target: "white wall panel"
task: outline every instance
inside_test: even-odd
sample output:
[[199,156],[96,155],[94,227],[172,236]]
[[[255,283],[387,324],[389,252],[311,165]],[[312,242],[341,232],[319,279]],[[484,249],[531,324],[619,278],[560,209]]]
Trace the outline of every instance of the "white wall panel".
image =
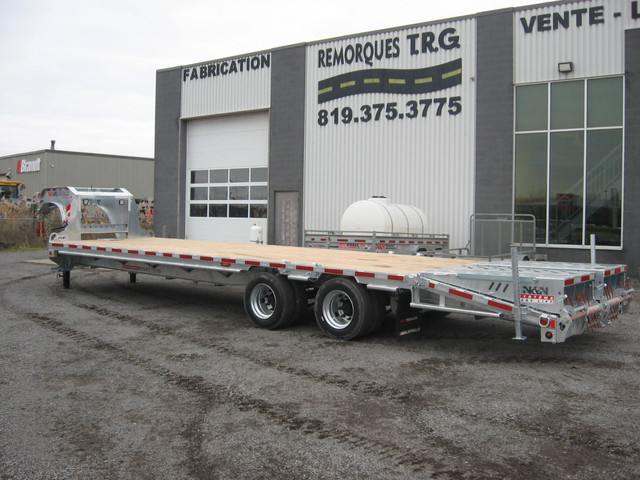
[[[546,81],[607,75],[624,74],[624,28],[640,27],[640,21],[633,18],[631,0],[598,0],[576,2],[516,11],[514,17],[515,62],[514,71],[514,80],[516,84],[531,82]],[[558,72],[559,62],[574,62],[574,71],[568,74]]]
[[[475,99],[476,54],[475,49],[475,18],[420,26],[309,45],[307,49],[307,79],[305,136],[304,229],[338,229],[343,211],[352,203],[376,195],[384,195],[396,203],[416,206],[426,213],[430,233],[450,233],[453,247],[464,246],[469,239],[468,224],[474,203]],[[383,110],[379,120],[366,121],[366,105],[397,103],[398,116],[394,119],[387,119]],[[432,104],[424,117],[419,102],[417,118],[410,118],[413,113],[411,102],[430,101],[444,97],[447,103],[437,116],[438,104]],[[352,61],[335,65],[327,61],[329,49],[333,52],[363,52],[359,58],[355,53]],[[364,52],[372,46],[384,46],[381,57],[365,61]],[[374,82],[376,78],[381,82],[395,82],[392,91],[371,91]],[[346,107],[354,112],[354,120],[344,123],[341,114]],[[439,71],[425,70],[458,61],[462,63]],[[328,87],[337,97],[323,102]],[[416,91],[424,83],[431,84],[432,91]],[[458,102],[462,110],[457,114],[449,114],[450,102],[454,113]],[[325,110],[328,121],[325,126],[318,123]],[[337,125],[332,113],[338,108]],[[329,79],[346,74],[332,83]]]
[[184,67],[182,73],[182,86],[181,117],[185,118],[264,109],[270,106],[271,57],[270,53],[259,54],[200,64],[195,66]]

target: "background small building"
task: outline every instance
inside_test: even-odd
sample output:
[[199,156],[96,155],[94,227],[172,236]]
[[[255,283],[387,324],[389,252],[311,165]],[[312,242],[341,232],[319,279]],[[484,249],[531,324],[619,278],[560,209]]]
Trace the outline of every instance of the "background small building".
[[25,186],[22,196],[31,198],[45,188],[59,186],[102,187],[122,187],[128,189],[138,200],[149,200],[153,198],[154,190],[154,162],[153,158],[87,153],[47,149],[38,151],[0,157],[0,180],[10,180],[22,182]]

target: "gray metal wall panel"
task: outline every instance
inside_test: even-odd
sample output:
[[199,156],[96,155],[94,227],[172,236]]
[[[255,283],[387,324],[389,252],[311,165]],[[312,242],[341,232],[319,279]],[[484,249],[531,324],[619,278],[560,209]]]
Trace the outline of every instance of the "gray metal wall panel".
[[475,213],[512,213],[513,129],[513,15],[511,11],[496,14],[480,16],[477,20],[477,113]]
[[623,259],[630,267],[634,276],[638,275],[638,269],[640,265],[640,223],[638,219],[640,215],[640,76],[640,29],[634,29],[625,31],[625,69],[626,73],[625,112],[625,153],[624,176],[624,241]]
[[[275,191],[290,191],[303,192],[304,140],[305,65],[305,46],[295,46],[290,48],[273,51],[272,57],[271,101],[270,122],[269,186],[270,184],[268,242],[275,243]],[[302,225],[302,204],[297,208],[299,213],[298,225]],[[299,245],[302,240],[300,231],[298,235]],[[299,198],[301,203],[304,195],[300,194]]]
[[184,233],[184,209],[185,153],[182,148],[180,112],[181,98],[181,67],[169,70],[158,71],[156,75],[155,153],[154,197],[155,203],[154,232],[156,236],[181,237]]

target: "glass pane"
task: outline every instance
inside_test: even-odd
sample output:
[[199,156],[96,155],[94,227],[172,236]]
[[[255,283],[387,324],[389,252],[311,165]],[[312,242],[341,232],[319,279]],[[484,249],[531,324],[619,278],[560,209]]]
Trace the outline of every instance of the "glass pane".
[[516,87],[516,131],[547,130],[547,116],[548,109],[547,92],[548,88],[546,83],[537,85],[529,85]]
[[251,214],[251,218],[267,218],[267,205],[265,204],[253,204],[252,203],[250,212]]
[[207,183],[208,181],[208,171],[206,170],[194,170],[192,171],[191,172],[191,182],[192,184],[201,183]]
[[574,81],[572,82],[565,82],[555,83],[551,85],[551,129],[584,128],[584,81]]
[[190,204],[190,216],[193,217],[206,217],[207,215],[207,205],[205,204]]
[[251,186],[250,191],[250,198],[253,200],[267,200],[267,196],[268,192],[267,190],[267,186]]
[[237,187],[229,187],[229,200],[248,200],[249,190],[249,186],[241,186]]
[[533,134],[521,134],[516,136],[516,167],[515,175],[516,179],[515,190],[515,214],[533,214],[536,219],[536,242],[546,243],[546,227],[547,209],[546,205],[547,191],[547,135],[543,132]]
[[211,204],[209,210],[209,216],[212,217],[222,217],[226,218],[227,216],[227,205],[225,204]]
[[226,169],[218,169],[214,170],[210,170],[210,176],[211,178],[210,183],[227,183],[228,181],[228,170]]
[[580,131],[570,132],[551,133],[549,200],[549,242],[560,244],[582,244],[583,200],[584,132]]
[[267,182],[268,180],[268,169],[266,168],[252,168],[251,171],[251,182]]
[[207,190],[209,190],[205,187],[192,187],[190,190],[190,200],[207,200]]
[[589,234],[596,234],[596,245],[610,245],[619,246],[621,242],[621,204],[622,182],[622,129],[589,131],[587,135],[587,167],[586,242],[589,243]]
[[613,126],[622,126],[623,122],[623,84],[622,77],[609,78],[588,80],[587,86],[588,90],[587,106],[588,112],[588,127]]
[[228,187],[224,186],[226,187],[210,187],[209,191],[210,199],[211,200],[227,200],[228,198],[227,193],[228,195]]
[[229,182],[239,183],[242,182],[249,182],[249,168],[244,168],[240,169],[231,169],[229,173],[230,173],[229,178]]
[[248,218],[248,204],[230,204],[229,207],[229,217],[234,218]]

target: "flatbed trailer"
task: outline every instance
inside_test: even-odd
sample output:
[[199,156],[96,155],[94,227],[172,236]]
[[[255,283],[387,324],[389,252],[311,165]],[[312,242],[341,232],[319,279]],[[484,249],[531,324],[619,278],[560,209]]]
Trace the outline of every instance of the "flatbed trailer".
[[[515,323],[515,338],[522,339],[522,323],[539,327],[542,341],[558,343],[571,336],[609,324],[616,319],[631,299],[633,290],[628,285],[626,265],[562,264],[547,262],[480,263],[464,259],[412,256],[285,246],[227,243],[151,237],[140,229],[133,197],[124,188],[98,189],[64,187],[43,190],[41,213],[57,211],[64,224],[49,238],[49,255],[63,279],[63,287],[70,288],[70,272],[77,267],[107,268],[127,272],[134,283],[141,274],[227,285],[244,285],[244,306],[249,317],[259,327],[273,329],[285,327],[303,318],[312,303],[318,328],[328,337],[349,340],[372,333],[382,325],[389,309],[393,311],[397,333],[401,335],[419,330],[419,311],[436,311],[506,319]],[[90,206],[102,208],[110,221],[104,224],[87,224],[83,218],[83,209]]]

